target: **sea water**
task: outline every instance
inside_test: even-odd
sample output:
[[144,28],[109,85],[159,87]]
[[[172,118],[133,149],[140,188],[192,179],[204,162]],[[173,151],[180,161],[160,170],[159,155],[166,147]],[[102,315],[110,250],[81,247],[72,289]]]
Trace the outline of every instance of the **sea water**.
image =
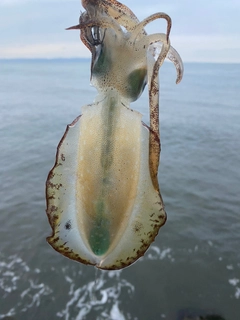
[[[185,64],[185,73],[181,84],[175,85],[175,71],[173,65],[165,63],[160,72],[160,120],[162,152],[159,174],[160,187],[168,217],[167,222],[143,258],[130,267],[119,271],[99,271],[96,276],[94,267],[82,265],[68,259],[55,252],[44,239],[52,233],[45,212],[45,183],[47,175],[55,160],[56,148],[67,126],[81,113],[81,106],[92,103],[96,94],[96,89],[90,86],[90,61],[86,60],[0,60],[0,252],[0,319],[9,318],[19,320],[52,320],[56,319],[77,320],[89,319],[130,320],[180,319],[183,314],[190,312],[197,314],[210,313],[220,314],[227,320],[240,320],[240,88],[239,84],[240,64]],[[143,114],[143,120],[148,124],[148,97],[146,89],[141,99],[130,106]]]

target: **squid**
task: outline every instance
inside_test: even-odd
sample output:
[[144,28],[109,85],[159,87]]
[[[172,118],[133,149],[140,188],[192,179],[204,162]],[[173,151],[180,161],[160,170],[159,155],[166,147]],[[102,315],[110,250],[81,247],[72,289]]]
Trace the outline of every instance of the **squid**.
[[[166,222],[166,215],[158,181],[158,170],[160,157],[159,108],[159,69],[166,58],[174,63],[177,73],[177,84],[181,81],[183,74],[183,66],[180,56],[170,44],[171,17],[164,13],[156,13],[140,22],[133,12],[126,6],[115,0],[82,0],[82,5],[85,10],[80,16],[78,24],[67,29],[80,30],[80,39],[91,52],[91,83],[99,91],[93,103],[82,107],[82,113],[67,128],[57,148],[56,161],[47,178],[46,187],[47,216],[53,233],[47,238],[48,243],[57,251],[68,258],[106,270],[115,270],[129,266],[144,254],[157,235],[161,226]],[[137,111],[131,109],[129,104],[140,97],[147,84],[149,94],[150,122],[149,126],[142,122],[142,115]],[[146,25],[157,19],[166,19],[166,33],[148,34],[144,29]]]

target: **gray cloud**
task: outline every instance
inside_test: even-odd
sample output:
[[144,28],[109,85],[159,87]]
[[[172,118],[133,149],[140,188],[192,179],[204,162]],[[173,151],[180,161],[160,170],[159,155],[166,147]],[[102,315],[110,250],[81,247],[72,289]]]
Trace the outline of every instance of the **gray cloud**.
[[[158,0],[138,1],[132,0],[127,0],[123,2],[130,7],[137,15],[141,19],[155,12],[163,11],[169,14],[173,20],[172,35],[171,37],[173,46],[189,61],[206,61],[208,56],[210,61],[213,61],[213,51],[215,61],[240,62],[240,26],[239,22],[240,10],[240,1],[204,0],[200,2],[189,0],[174,1],[162,0],[160,4]],[[65,28],[78,22],[81,6],[79,0],[0,0],[0,58],[15,57],[68,57],[85,56],[89,55],[87,51],[80,42],[78,32],[64,30]],[[149,32],[154,32],[165,29],[165,23],[154,22],[148,29]]]

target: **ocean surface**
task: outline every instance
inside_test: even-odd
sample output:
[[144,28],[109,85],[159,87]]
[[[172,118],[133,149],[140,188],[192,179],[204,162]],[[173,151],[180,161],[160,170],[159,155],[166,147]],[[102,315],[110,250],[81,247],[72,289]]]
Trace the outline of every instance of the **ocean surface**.
[[[54,164],[57,145],[67,127],[81,112],[81,106],[92,103],[97,91],[89,85],[90,65],[89,60],[48,60],[6,61],[0,60],[0,241],[0,319],[33,320],[96,320],[179,320],[188,315],[219,314],[227,320],[240,320],[240,97],[240,64],[186,64],[183,82],[176,86],[174,65],[167,63],[163,64],[160,74],[161,87],[160,110],[161,141],[162,147],[159,180],[162,194],[168,216],[167,222],[144,257],[131,266],[121,271],[98,271],[93,267],[83,265],[65,258],[53,250],[45,240],[51,231],[45,211],[45,182],[49,171]],[[143,120],[148,123],[148,99],[146,91],[140,100],[130,105],[143,114]]]

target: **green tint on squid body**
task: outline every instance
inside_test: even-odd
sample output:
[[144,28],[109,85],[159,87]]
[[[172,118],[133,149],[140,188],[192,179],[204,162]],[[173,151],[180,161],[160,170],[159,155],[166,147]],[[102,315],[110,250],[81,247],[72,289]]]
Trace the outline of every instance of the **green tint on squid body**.
[[130,98],[134,101],[140,96],[145,87],[147,80],[146,82],[147,70],[144,68],[140,68],[131,72],[128,76],[128,94]]
[[106,216],[104,203],[105,202],[101,201],[97,204],[96,209],[96,217],[92,227],[89,234],[89,243],[92,250],[95,255],[100,256],[105,254],[109,248],[110,245],[109,220]]

